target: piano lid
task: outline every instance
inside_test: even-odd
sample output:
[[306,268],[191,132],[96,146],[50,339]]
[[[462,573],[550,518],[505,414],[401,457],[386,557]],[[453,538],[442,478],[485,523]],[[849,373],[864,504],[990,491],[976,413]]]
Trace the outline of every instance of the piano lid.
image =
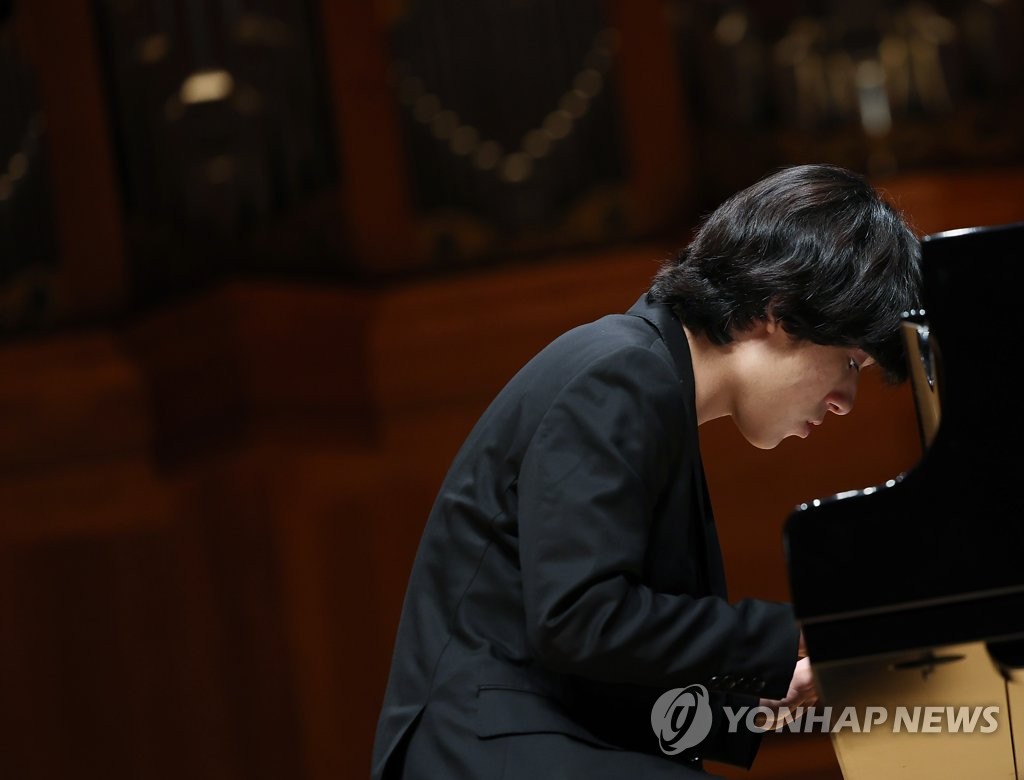
[[1013,380],[1024,352],[1020,335],[1020,299],[1024,289],[1024,224],[1020,223],[945,231],[922,238],[923,311],[907,314],[909,360],[925,451],[917,465],[884,485],[839,494],[797,508],[786,521],[784,539],[793,603],[813,654],[833,656],[884,651],[885,632],[907,633],[908,621],[920,621],[923,634],[901,640],[903,647],[1024,634],[1024,482],[1022,394]]

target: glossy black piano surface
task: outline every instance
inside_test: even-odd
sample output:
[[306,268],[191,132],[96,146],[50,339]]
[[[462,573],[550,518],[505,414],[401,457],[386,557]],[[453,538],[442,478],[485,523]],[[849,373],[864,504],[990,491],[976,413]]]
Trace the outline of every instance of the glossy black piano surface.
[[940,355],[941,424],[917,465],[885,485],[840,494],[800,507],[788,518],[784,536],[793,602],[813,657],[822,660],[983,638],[1024,636],[1024,393],[1016,379],[1024,359],[1021,300],[1024,295],[1024,224],[970,228],[927,236],[922,240],[923,314]]
[[[922,457],[910,470],[883,484],[801,504],[787,519],[784,536],[793,605],[805,636],[823,707],[860,709],[880,706],[891,712],[902,707],[998,706],[998,729],[991,733],[906,734],[880,728],[870,733],[832,733],[833,745],[846,780],[885,778],[1024,778],[1024,453],[1024,401],[1017,379],[1024,350],[1020,333],[1024,269],[1024,223],[943,232],[922,239],[923,312],[907,313],[908,357],[922,435]],[[936,408],[921,405],[930,397]]]

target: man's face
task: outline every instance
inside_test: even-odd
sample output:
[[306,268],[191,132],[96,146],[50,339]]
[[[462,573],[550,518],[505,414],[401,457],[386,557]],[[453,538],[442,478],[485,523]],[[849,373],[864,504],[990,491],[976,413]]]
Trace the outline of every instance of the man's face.
[[763,324],[761,334],[741,342],[742,358],[738,392],[734,399],[732,412],[733,420],[744,437],[757,448],[772,449],[788,436],[805,437],[831,413],[846,414],[852,410],[857,390],[860,370],[873,362],[864,351],[855,348],[826,346],[793,339],[775,321]]

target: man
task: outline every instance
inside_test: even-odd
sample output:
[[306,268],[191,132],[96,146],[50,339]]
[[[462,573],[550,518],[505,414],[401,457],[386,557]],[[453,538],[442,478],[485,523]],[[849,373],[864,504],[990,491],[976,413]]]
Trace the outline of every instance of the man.
[[[649,291],[628,311],[572,329],[539,353],[502,390],[469,435],[449,470],[428,520],[410,579],[374,748],[373,778],[475,779],[480,778],[676,778],[702,775],[703,757],[750,767],[760,736],[744,728],[730,733],[722,707],[764,704],[776,709],[811,703],[815,700],[811,670],[789,605],[750,600],[730,604],[700,456],[697,425],[727,415],[754,447],[773,448],[786,436],[805,436],[828,415],[852,411],[860,371],[876,362],[892,382],[906,378],[898,332],[902,312],[917,305],[919,242],[898,214],[859,175],[833,166],[815,165],[783,169],[735,195],[706,218],[691,244],[658,272]],[[664,692],[696,685],[709,689],[714,722],[702,743],[673,756],[652,728],[652,709]]]

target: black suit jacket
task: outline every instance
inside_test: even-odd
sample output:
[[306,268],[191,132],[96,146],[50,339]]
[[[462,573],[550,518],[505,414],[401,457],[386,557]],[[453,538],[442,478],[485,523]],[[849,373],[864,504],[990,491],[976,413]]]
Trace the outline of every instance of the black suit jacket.
[[[621,777],[625,767],[642,767],[649,777],[680,777],[681,766],[661,753],[650,722],[652,704],[665,690],[698,682],[722,690],[716,703],[744,694],[778,698],[785,696],[796,659],[798,632],[789,605],[759,601],[727,602],[721,556],[700,459],[691,357],[681,324],[668,308],[641,298],[627,314],[609,316],[571,330],[551,343],[515,375],[481,417],[454,460],[427,521],[408,586],[374,747],[372,777],[535,778],[546,753],[561,766],[586,767],[587,777]],[[719,718],[711,737],[695,750],[702,756],[749,766],[758,745],[750,734],[727,735]]]

